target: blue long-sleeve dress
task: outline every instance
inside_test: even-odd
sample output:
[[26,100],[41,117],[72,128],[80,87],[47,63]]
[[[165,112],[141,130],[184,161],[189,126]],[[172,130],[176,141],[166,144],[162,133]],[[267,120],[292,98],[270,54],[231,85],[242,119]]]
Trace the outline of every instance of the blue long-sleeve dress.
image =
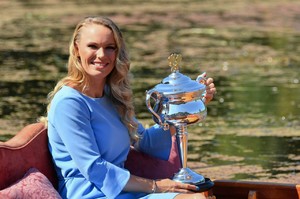
[[[144,198],[173,198],[178,193],[165,193],[153,194],[126,192],[122,191],[130,176],[130,172],[123,167],[126,160],[130,147],[130,140],[127,129],[121,121],[119,115],[109,99],[106,95],[100,98],[92,98],[84,95],[71,87],[65,86],[55,95],[52,101],[50,110],[48,114],[48,126],[49,148],[52,155],[59,181],[58,190],[60,194],[63,198],[79,199],[88,198],[114,198],[121,199]],[[138,132],[142,137],[139,142],[139,150],[143,151],[153,156],[163,159],[168,159],[171,147],[171,135],[160,128],[156,125],[148,129],[144,129],[142,125],[139,125]]]

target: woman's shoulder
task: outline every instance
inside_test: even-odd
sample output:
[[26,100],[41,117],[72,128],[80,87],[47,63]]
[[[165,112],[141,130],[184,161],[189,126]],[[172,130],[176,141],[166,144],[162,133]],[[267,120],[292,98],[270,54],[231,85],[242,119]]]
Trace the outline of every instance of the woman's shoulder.
[[76,105],[74,104],[79,104],[86,103],[84,97],[80,92],[75,89],[68,86],[63,86],[55,95],[52,101],[51,106],[59,104],[71,104],[69,103]]
[[81,93],[75,89],[71,87],[67,86],[64,86],[55,94],[54,99],[78,99],[83,98],[83,97],[82,93]]
[[107,96],[105,96],[101,98],[92,98],[82,93],[76,89],[72,87],[68,86],[63,86],[55,95],[53,99],[53,104],[71,104],[73,103],[78,105],[79,106],[85,105],[90,108],[92,107],[105,106],[108,104],[110,104],[110,102]]

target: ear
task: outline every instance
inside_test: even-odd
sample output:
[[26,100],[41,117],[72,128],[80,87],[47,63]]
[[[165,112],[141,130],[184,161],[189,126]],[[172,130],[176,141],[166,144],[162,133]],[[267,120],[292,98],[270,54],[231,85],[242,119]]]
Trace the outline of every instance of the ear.
[[77,42],[74,42],[74,53],[77,58],[80,59],[79,51]]
[[78,44],[75,40],[74,43],[74,47],[78,52]]

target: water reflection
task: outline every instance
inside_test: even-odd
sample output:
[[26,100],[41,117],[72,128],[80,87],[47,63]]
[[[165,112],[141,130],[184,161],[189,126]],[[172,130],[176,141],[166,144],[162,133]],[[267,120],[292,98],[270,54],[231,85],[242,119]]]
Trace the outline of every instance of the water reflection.
[[[201,161],[213,165],[225,165],[229,164],[252,165],[256,165],[260,166],[272,175],[275,175],[283,173],[296,173],[300,171],[296,169],[300,162],[300,160],[296,158],[300,152],[300,140],[296,137],[282,137],[262,136],[258,137],[252,136],[223,135],[216,135],[212,141],[208,142],[196,150],[191,149],[193,152],[201,154],[199,159],[193,159],[190,161]],[[239,175],[234,177],[237,179],[246,177]],[[285,170],[282,170],[282,167],[289,167]],[[255,175],[251,177],[254,178]],[[222,154],[218,155],[215,154]]]
[[239,74],[238,78],[234,77],[230,79],[220,78],[216,84],[222,85],[218,89],[218,94],[216,97],[218,104],[212,107],[211,114],[208,114],[212,117],[217,116],[222,116],[228,126],[251,127],[278,127],[285,126],[289,127],[294,126],[299,126],[300,110],[300,90],[299,92],[300,85],[297,83],[288,83],[273,82],[271,78],[260,77],[249,74]]

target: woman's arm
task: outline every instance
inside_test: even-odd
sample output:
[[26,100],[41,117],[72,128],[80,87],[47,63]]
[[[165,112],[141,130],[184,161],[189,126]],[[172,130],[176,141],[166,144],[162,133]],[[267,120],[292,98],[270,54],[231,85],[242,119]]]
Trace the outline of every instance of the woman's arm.
[[146,129],[139,122],[138,131],[139,136],[140,134],[140,138],[139,140],[134,146],[137,150],[141,151],[159,159],[168,160],[170,153],[172,145],[172,140],[171,135],[169,130],[163,130],[160,126],[156,124]]

